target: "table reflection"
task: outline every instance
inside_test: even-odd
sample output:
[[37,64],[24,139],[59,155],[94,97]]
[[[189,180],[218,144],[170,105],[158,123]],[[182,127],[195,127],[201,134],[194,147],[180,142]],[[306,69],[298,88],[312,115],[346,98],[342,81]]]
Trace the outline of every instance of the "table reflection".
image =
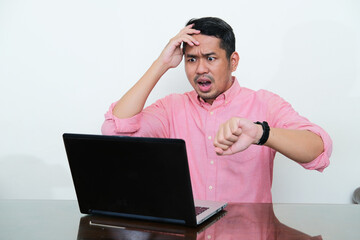
[[289,227],[279,221],[276,217],[274,213],[272,204],[249,204],[231,203],[226,208],[226,210],[215,216],[196,228],[193,228],[177,225],[125,219],[102,216],[94,216],[90,215],[82,217],[79,224],[78,239],[139,239],[143,240],[158,239],[167,239],[171,240],[182,239],[226,240],[235,239],[268,240],[297,240],[322,239],[321,235],[313,237],[297,230]]

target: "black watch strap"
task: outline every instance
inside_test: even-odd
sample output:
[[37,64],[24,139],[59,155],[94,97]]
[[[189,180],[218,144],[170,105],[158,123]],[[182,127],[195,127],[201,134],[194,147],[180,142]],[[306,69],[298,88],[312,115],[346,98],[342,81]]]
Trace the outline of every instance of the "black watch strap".
[[259,145],[264,145],[267,141],[269,137],[270,129],[270,128],[267,122],[265,121],[261,122],[258,121],[254,123],[257,124],[258,124],[262,126],[263,130],[263,134],[258,143],[256,144]]

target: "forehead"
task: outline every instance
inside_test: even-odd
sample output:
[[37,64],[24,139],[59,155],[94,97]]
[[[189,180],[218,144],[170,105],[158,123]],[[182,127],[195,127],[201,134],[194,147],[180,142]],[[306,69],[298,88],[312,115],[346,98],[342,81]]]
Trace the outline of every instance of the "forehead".
[[187,45],[185,49],[185,54],[198,54],[198,53],[202,54],[206,54],[212,52],[217,54],[221,54],[222,52],[226,53],[224,49],[220,48],[220,44],[221,40],[220,39],[213,36],[209,36],[200,34],[196,35],[192,35],[192,37],[196,39],[199,43],[199,45],[198,46],[194,45],[194,46]]

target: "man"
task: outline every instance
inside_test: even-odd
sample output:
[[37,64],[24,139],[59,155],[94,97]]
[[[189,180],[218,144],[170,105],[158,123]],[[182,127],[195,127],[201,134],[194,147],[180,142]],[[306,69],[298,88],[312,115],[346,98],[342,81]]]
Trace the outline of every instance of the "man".
[[[241,87],[232,73],[236,70],[240,58],[235,49],[235,38],[232,28],[222,20],[217,18],[191,19],[184,28],[171,40],[141,79],[117,102],[111,105],[102,128],[102,134],[174,138],[180,138],[185,140],[187,148],[194,195],[198,199],[220,200],[244,202],[272,202],[271,192],[273,161],[276,152],[280,152],[308,169],[314,169],[321,171],[328,166],[332,147],[331,139],[324,130],[300,116],[292,109],[291,105],[275,94],[263,90],[255,91]],[[184,94],[172,94],[143,109],[146,101],[153,88],[167,70],[178,66],[184,57],[187,78],[195,90]]]

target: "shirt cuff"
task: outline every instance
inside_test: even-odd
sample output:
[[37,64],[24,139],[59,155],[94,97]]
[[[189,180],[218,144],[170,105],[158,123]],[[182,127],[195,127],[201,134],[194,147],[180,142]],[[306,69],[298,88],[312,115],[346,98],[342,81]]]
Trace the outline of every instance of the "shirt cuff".
[[114,130],[116,133],[123,134],[135,133],[136,132],[140,129],[140,120],[142,116],[142,112],[129,118],[121,119],[113,115],[113,110],[116,104],[116,102],[110,106],[110,107],[108,111],[105,115],[106,122],[107,121],[112,121],[114,124]]
[[300,165],[307,169],[312,170],[316,170],[320,172],[324,172],[323,171],[330,163],[330,159],[329,161],[332,151],[332,141],[329,135],[323,130],[319,127],[317,126],[313,126],[311,127],[306,129],[316,134],[321,137],[324,145],[324,151],[317,158],[310,162],[306,163],[300,163]]

